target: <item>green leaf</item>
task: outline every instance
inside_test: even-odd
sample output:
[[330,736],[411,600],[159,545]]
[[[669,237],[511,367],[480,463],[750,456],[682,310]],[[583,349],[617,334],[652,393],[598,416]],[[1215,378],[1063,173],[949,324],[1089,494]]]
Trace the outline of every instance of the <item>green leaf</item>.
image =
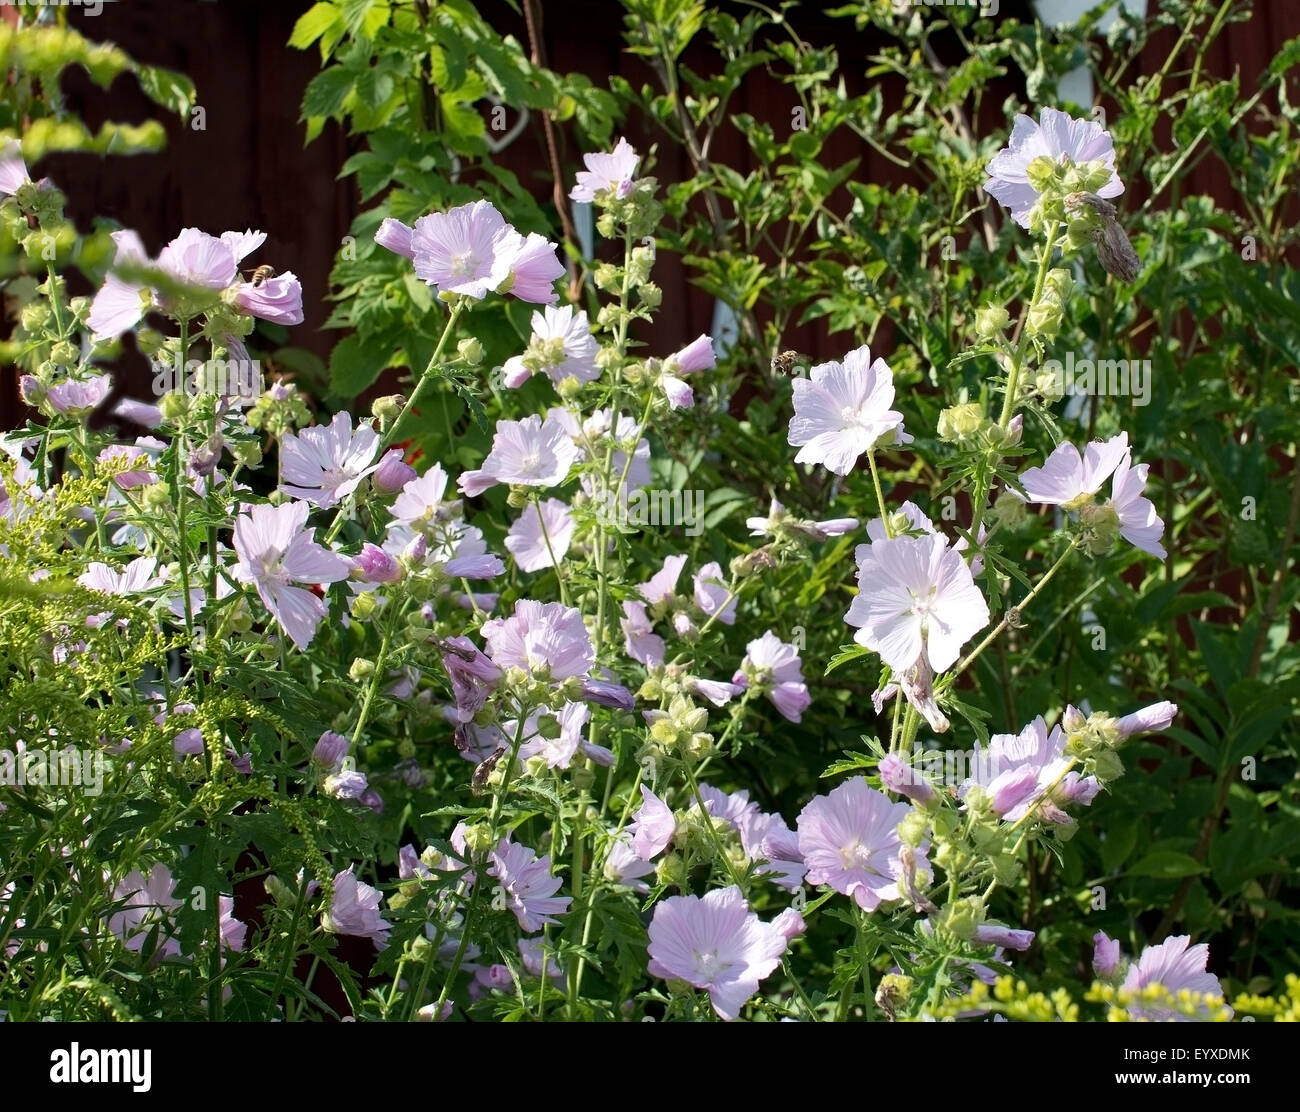
[[333,4],[320,0],[298,19],[291,34],[288,45],[298,49],[306,49],[317,39],[341,23],[341,14]]
[[1127,875],[1131,877],[1148,877],[1160,879],[1177,879],[1206,873],[1206,867],[1187,854],[1165,849],[1152,851],[1127,870]]
[[829,661],[825,671],[827,675],[842,665],[871,654],[871,650],[856,644],[842,647],[840,651]]
[[371,386],[391,361],[392,347],[372,337],[366,339],[353,335],[345,338],[335,346],[330,359],[330,394],[340,398],[353,398]]
[[338,113],[353,87],[354,74],[341,66],[331,66],[320,73],[310,82],[304,94],[302,108],[304,117],[332,117]]

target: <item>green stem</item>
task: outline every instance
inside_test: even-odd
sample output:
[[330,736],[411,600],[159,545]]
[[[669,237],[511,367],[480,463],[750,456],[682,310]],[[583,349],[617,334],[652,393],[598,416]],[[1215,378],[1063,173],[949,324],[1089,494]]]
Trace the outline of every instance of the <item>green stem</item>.
[[1017,606],[1008,610],[1007,614],[998,624],[979,644],[974,650],[958,663],[954,670],[945,677],[944,684],[945,688],[970,666],[978,656],[1007,628],[1011,613],[1017,614],[1030,604],[1050,581],[1081,542],[1081,537],[1076,536],[1055,563],[1042,578],[1021,601]]
[[382,438],[377,456],[381,457],[393,443],[397,441],[399,431],[408,423],[408,419],[415,411],[418,403],[437,379],[433,372],[434,368],[441,360],[442,355],[459,318],[468,303],[462,298],[453,304],[446,324],[436,347],[409,400],[388,431]]

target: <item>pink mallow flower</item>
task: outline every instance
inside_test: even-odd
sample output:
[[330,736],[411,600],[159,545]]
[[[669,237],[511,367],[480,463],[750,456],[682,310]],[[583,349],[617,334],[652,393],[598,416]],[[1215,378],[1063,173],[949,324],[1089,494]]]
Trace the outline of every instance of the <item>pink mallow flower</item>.
[[859,628],[854,641],[879,653],[903,688],[905,695],[924,715],[934,731],[945,732],[949,723],[935,703],[931,685],[932,676],[954,665],[964,643],[989,623],[989,610],[962,555],[938,534],[919,537],[902,536],[877,540],[857,548],[859,591],[845,616],[846,623]]
[[112,389],[112,378],[108,375],[94,375],[84,380],[66,380],[51,386],[46,393],[47,402],[55,412],[63,416],[82,417],[90,413],[102,403]]
[[183,906],[183,901],[173,896],[175,884],[169,869],[161,863],[156,863],[145,878],[138,870],[132,870],[113,889],[113,901],[120,909],[108,917],[108,929],[119,938],[128,951],[140,952],[154,930],[158,931],[155,959],[179,954],[180,946],[173,917]]
[[520,571],[532,572],[555,566],[568,553],[576,523],[566,503],[550,498],[526,506],[518,519],[512,524],[505,541],[505,547],[514,557]]
[[441,213],[422,215],[412,228],[391,218],[383,221],[375,237],[377,243],[413,261],[416,275],[440,291],[481,300],[490,291],[508,292],[524,301],[550,304],[558,298],[553,284],[565,271],[555,252],[555,245],[534,233],[524,236],[509,225],[499,211],[487,200],[478,200]]
[[728,587],[720,565],[715,561],[702,566],[694,577],[694,598],[697,605],[708,617],[716,616],[718,621],[728,625],[735,624],[737,600]]
[[1058,824],[1068,823],[1070,819],[1053,800],[1043,798],[1047,791],[1063,783],[1062,778],[1070,763],[1064,753],[1065,737],[1059,724],[1049,731],[1042,716],[1038,716],[1018,734],[996,734],[991,737],[987,750],[975,760],[975,776],[962,785],[960,793],[964,798],[974,784],[978,784],[988,795],[992,808],[1006,821],[1017,822],[1036,807],[1039,818]]
[[625,138],[620,137],[613,151],[585,154],[583,159],[586,169],[576,173],[576,182],[569,196],[571,200],[582,202],[593,202],[599,197],[610,197],[621,200],[627,197],[631,191],[639,160],[638,154]]
[[803,679],[799,653],[795,645],[783,642],[770,629],[759,639],[749,642],[746,655],[740,668],[733,677],[732,683],[743,690],[752,684],[769,698],[783,716],[797,724],[812,701]]
[[[1206,944],[1190,945],[1190,936],[1172,936],[1159,944],[1146,947],[1135,963],[1130,966],[1122,984],[1123,989],[1138,990],[1154,985],[1159,985],[1176,995],[1184,990],[1220,998],[1225,994],[1219,979],[1207,971],[1210,950]],[[1138,1019],[1156,1022],[1188,1022],[1208,1020],[1213,1013],[1209,1004],[1201,1004],[1197,1015],[1192,1016],[1158,1005],[1133,1003],[1127,1009]]]
[[545,603],[524,599],[517,602],[514,614],[508,618],[489,620],[483,624],[481,631],[493,663],[501,669],[518,668],[535,678],[556,681],[588,675],[595,661],[595,651],[579,610],[557,602]]
[[[913,811],[909,803],[895,802],[869,786],[863,777],[855,777],[822,796],[815,796],[804,808],[797,819],[798,846],[807,867],[806,883],[827,886],[850,897],[867,912],[873,911],[883,902],[901,899],[905,894],[899,883],[905,871],[900,857],[904,848],[896,828]],[[915,850],[916,873],[927,878],[931,875],[926,859],[927,843]]]
[[789,427],[788,444],[801,447],[795,462],[818,464],[841,476],[849,474],[859,456],[881,443],[907,443],[911,438],[902,430],[903,415],[891,408],[895,395],[892,371],[882,358],[872,360],[869,348],[864,345],[846,355],[843,363],[831,361],[812,367],[809,378],[796,378],[793,383],[794,416]]
[[310,506],[305,502],[293,502],[275,506],[264,504],[253,505],[236,519],[234,530],[234,547],[239,559],[231,571],[237,581],[253,584],[264,605],[299,649],[305,649],[313,640],[319,622],[328,612],[322,598],[293,583],[323,584],[347,579],[350,567],[343,558],[313,542],[313,531],[305,529]]
[[304,319],[302,289],[300,281],[293,272],[286,272],[264,280],[255,286],[251,281],[236,284],[233,299],[236,306],[243,313],[284,326],[301,324]]
[[776,969],[791,940],[805,929],[799,913],[788,910],[767,924],[751,911],[739,888],[734,885],[699,896],[673,896],[657,904],[648,932],[649,974],[669,980],[679,980],[708,993],[716,1014],[725,1020],[735,1019],[746,1001],[758,990],[760,982]]
[[549,856],[538,857],[533,849],[502,838],[490,856],[489,874],[497,879],[507,905],[525,931],[532,932],[540,930],[546,925],[557,922],[555,916],[565,913],[571,901],[571,897],[557,897],[553,894],[561,887],[561,880],[551,875],[551,860]]
[[673,839],[676,828],[676,818],[671,808],[642,783],[640,790],[643,801],[628,828],[632,849],[639,858],[650,861],[664,851]]
[[680,351],[664,360],[659,380],[659,384],[671,409],[689,408],[694,406],[693,390],[681,376],[712,368],[717,364],[712,339],[704,333]]
[[9,139],[0,150],[0,195],[9,196],[16,194],[23,185],[30,181],[30,174],[23,156],[21,144],[16,139]]
[[583,383],[594,381],[601,374],[594,361],[600,347],[591,333],[586,313],[570,305],[557,307],[547,306],[544,310],[531,314],[532,336],[527,355],[511,357],[503,366],[503,385],[512,388],[520,387],[537,369],[542,369],[556,386],[569,377]]
[[1019,478],[1030,503],[1058,505],[1068,510],[1076,509],[1080,504],[1090,501],[1129,453],[1127,433],[1121,433],[1107,441],[1092,441],[1082,454],[1072,443],[1064,442],[1051,453],[1042,466],[1027,469]]
[[1038,123],[1028,116],[1017,113],[1008,146],[997,152],[987,165],[984,189],[1010,211],[1013,218],[1021,227],[1029,228],[1029,213],[1041,196],[1028,181],[1027,168],[1036,158],[1045,157],[1056,163],[1078,164],[1099,161],[1111,171],[1109,179],[1097,192],[1100,197],[1109,198],[1123,193],[1124,187],[1115,169],[1115,153],[1111,135],[1093,120],[1075,119],[1053,107],[1043,107]]
[[123,571],[119,572],[103,562],[92,562],[76,581],[82,586],[99,593],[111,595],[123,595],[139,593],[151,590],[162,585],[164,580],[154,575],[156,560],[152,557],[140,557],[131,561]]
[[475,496],[499,483],[535,487],[551,487],[563,482],[579,453],[578,448],[559,420],[548,416],[545,420],[535,414],[518,421],[502,420],[497,423],[492,448],[481,469],[468,471],[461,475],[457,485],[466,495]]
[[365,478],[378,468],[374,461],[381,438],[369,424],[361,423],[354,432],[350,413],[340,412],[335,414],[330,425],[305,428],[299,434],[287,433],[281,441],[281,467],[284,480],[280,490],[292,497],[304,500],[322,508],[330,508],[354,492]]
[[355,937],[370,938],[380,951],[387,946],[391,924],[384,920],[379,910],[382,895],[379,890],[357,879],[351,867],[334,875],[333,896],[328,912],[322,917],[322,926],[327,932]]
[[1119,941],[1108,936],[1103,931],[1098,931],[1094,936],[1093,970],[1098,977],[1105,979],[1111,979],[1120,967],[1121,957],[1121,949]]

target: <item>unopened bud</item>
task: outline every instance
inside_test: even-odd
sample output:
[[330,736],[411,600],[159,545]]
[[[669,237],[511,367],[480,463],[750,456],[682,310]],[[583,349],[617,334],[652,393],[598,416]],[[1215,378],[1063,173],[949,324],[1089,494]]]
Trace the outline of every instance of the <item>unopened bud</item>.
[[975,323],[976,334],[982,339],[989,340],[1004,332],[1010,321],[1010,316],[1005,307],[996,305],[985,305],[976,312]]
[[372,404],[371,411],[373,416],[383,422],[395,420],[401,412],[405,404],[406,399],[401,395],[395,394],[376,398]]

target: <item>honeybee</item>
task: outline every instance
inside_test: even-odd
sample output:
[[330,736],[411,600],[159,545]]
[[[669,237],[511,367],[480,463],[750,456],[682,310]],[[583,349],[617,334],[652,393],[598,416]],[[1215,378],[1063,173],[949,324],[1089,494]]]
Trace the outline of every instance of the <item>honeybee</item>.
[[773,359],[771,365],[773,373],[789,376],[793,371],[796,364],[801,358],[798,352],[792,350],[788,350],[778,354]]
[[259,287],[276,275],[276,271],[274,267],[268,264],[263,264],[251,272],[250,277],[250,284],[254,287]]

